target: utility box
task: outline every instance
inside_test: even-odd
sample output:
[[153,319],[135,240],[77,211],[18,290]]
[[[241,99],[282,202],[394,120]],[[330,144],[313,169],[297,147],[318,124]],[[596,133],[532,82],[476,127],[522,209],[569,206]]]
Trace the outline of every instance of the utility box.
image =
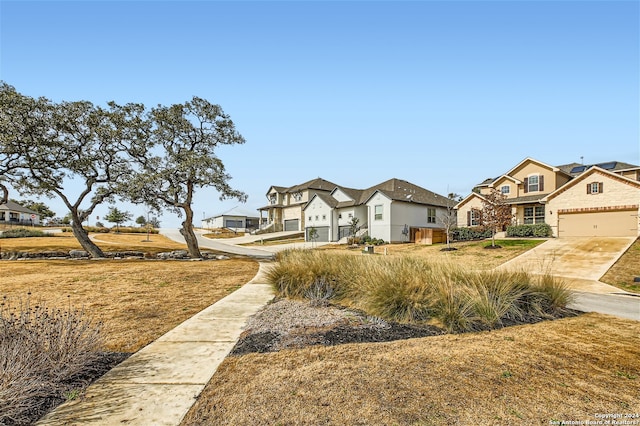
[[368,245],[364,247],[363,253],[366,254],[374,254],[374,246],[370,245]]

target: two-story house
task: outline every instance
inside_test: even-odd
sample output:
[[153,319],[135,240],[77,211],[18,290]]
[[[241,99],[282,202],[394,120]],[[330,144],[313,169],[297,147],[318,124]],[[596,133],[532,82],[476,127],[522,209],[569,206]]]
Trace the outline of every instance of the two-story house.
[[[457,204],[458,218],[458,226],[475,226],[479,224],[479,214],[484,196],[494,189],[499,191],[506,196],[506,203],[512,205],[513,224],[529,224],[546,223],[551,226],[555,236],[583,236],[600,235],[617,236],[638,235],[638,204],[640,204],[640,181],[640,167],[630,164],[616,161],[594,165],[582,165],[574,163],[560,166],[552,166],[531,158],[526,158],[509,171],[495,178],[487,179],[475,187],[472,193]],[[576,189],[571,189],[580,182],[586,183],[590,178],[599,179],[596,183],[602,184]],[[605,185],[607,196],[603,193]],[[601,193],[600,197],[592,196]]]
[[303,209],[306,220],[306,238],[309,239],[309,231],[314,228],[318,241],[337,241],[349,235],[352,219],[358,219],[357,228],[366,228],[369,236],[389,242],[406,242],[411,239],[411,228],[443,228],[442,218],[447,214],[447,206],[452,202],[448,198],[406,181],[394,178],[363,190],[341,187],[337,187],[329,194],[316,194]]
[[[319,177],[301,184],[289,187],[275,186],[271,186],[266,194],[268,202],[266,206],[259,208],[261,223],[264,223],[263,228],[271,232],[283,231],[303,231],[305,227],[305,219],[302,213],[302,209],[315,194],[328,194],[338,186],[333,183]],[[263,218],[263,212],[266,212],[266,219]]]

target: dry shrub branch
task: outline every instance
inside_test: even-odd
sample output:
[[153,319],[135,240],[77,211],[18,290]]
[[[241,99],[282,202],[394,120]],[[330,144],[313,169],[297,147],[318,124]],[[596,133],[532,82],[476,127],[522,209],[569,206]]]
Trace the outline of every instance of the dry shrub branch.
[[33,412],[37,412],[53,398],[63,397],[65,393],[71,391],[74,384],[99,357],[99,351],[102,347],[101,324],[96,324],[87,318],[83,310],[70,308],[66,309],[49,308],[41,304],[32,305],[29,297],[15,306],[11,305],[5,295],[0,306],[0,424],[27,424]]

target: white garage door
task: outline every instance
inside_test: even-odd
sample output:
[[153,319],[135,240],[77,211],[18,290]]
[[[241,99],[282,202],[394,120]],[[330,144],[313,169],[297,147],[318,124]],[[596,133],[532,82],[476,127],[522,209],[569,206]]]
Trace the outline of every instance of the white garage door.
[[317,234],[317,238],[313,241],[310,237],[310,230],[313,228],[306,228],[306,234],[307,238],[306,239],[307,241],[324,242],[329,242],[329,227],[316,227],[315,229]]
[[633,210],[628,211],[608,212],[597,212],[562,214],[559,215],[559,222],[558,229],[559,237],[577,237],[600,236],[607,237],[638,236],[638,220],[637,211]]

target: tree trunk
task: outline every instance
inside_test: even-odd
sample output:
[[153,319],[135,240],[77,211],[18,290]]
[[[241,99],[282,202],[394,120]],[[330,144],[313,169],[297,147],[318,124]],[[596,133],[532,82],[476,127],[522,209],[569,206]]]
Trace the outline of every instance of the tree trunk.
[[187,246],[189,254],[193,258],[202,258],[202,255],[200,251],[195,233],[193,229],[193,212],[190,205],[186,204],[183,208],[184,208],[186,218],[182,223],[182,229],[181,227],[180,232],[185,239]]
[[92,241],[90,239],[86,230],[82,226],[81,222],[78,221],[77,216],[73,221],[72,219],[71,227],[74,235],[84,250],[88,252],[91,257],[96,258],[105,258],[104,254],[100,248]]
[[2,192],[2,196],[0,196],[0,204],[6,204],[8,201],[8,189],[5,185],[1,184],[0,185],[0,192]]

